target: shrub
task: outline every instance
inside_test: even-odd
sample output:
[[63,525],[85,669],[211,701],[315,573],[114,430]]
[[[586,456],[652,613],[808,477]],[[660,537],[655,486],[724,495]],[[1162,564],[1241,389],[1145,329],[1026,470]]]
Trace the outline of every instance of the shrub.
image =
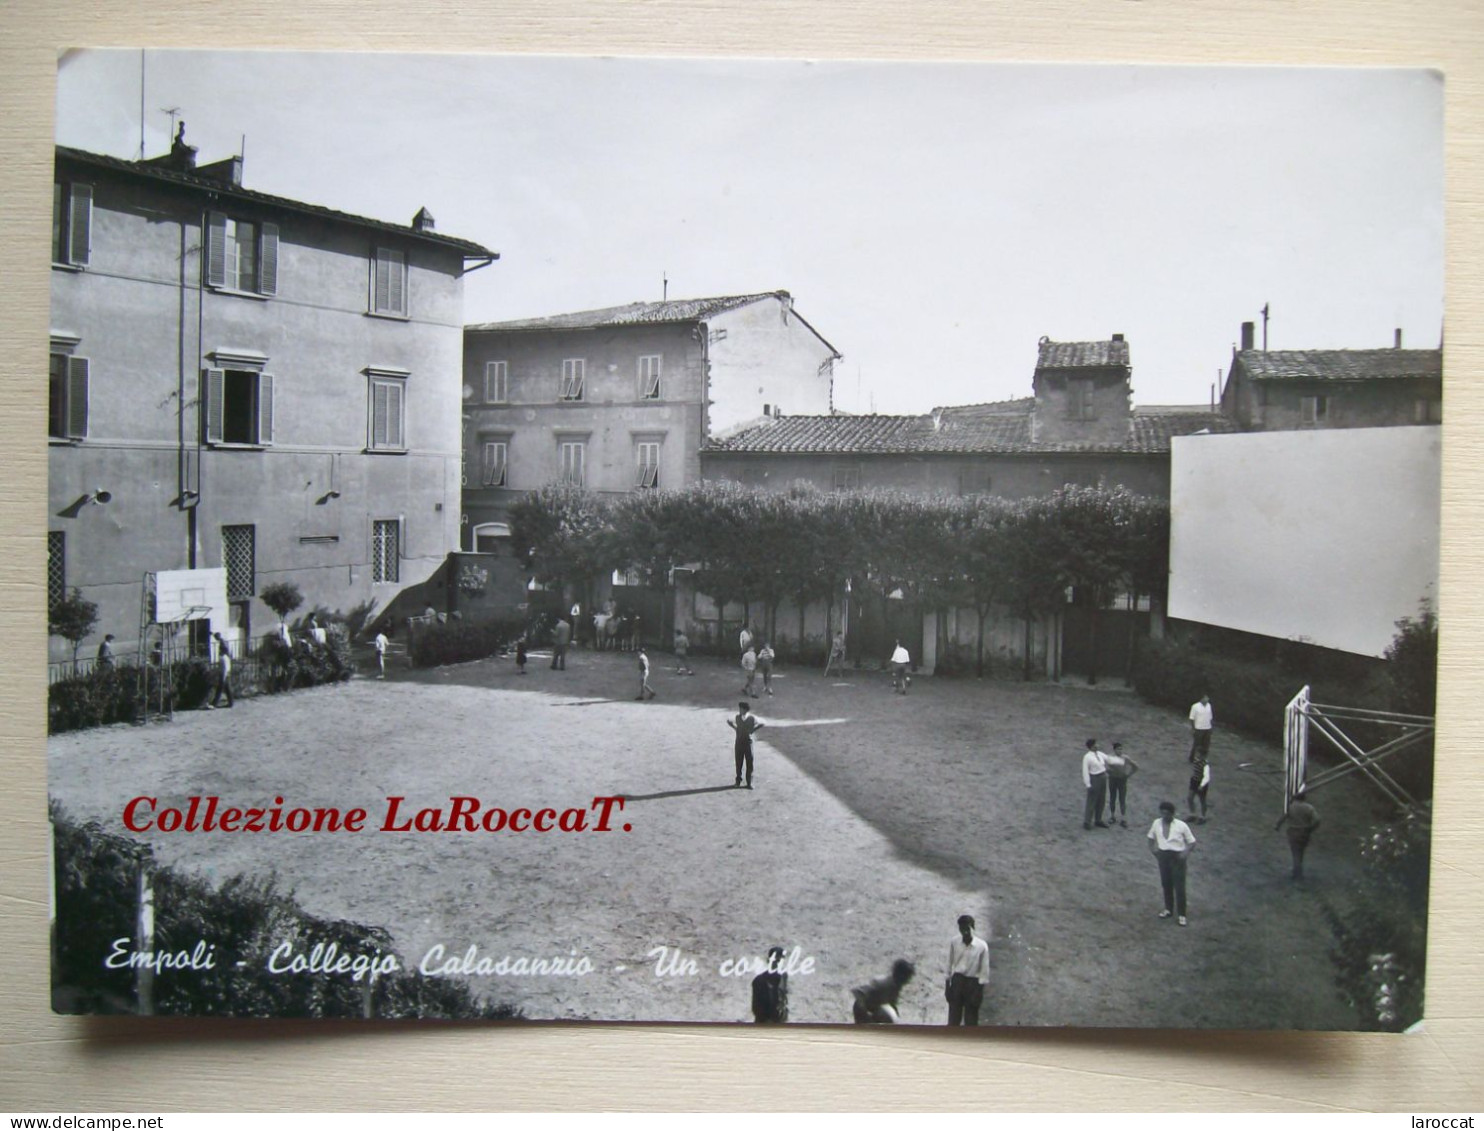
[[342,625],[326,626],[328,646],[323,648],[311,646],[299,638],[291,648],[275,635],[264,639],[257,652],[256,684],[259,691],[268,694],[350,680],[355,668],[349,654],[348,635]]
[[[265,966],[272,950],[287,941],[303,952],[317,943],[335,944],[342,953],[395,954],[394,942],[384,930],[346,921],[330,921],[309,915],[271,879],[230,878],[218,888],[156,864],[148,847],[106,832],[96,824],[77,825],[53,805],[55,923],[52,980],[54,1010],[66,1013],[136,1013],[145,1005],[158,1015],[444,1018],[499,1020],[519,1018],[518,1009],[486,1003],[461,983],[424,976],[404,967],[371,983],[330,975],[288,976],[268,974]],[[190,950],[199,939],[216,945],[214,969],[162,970],[154,979],[152,1001],[141,1004],[133,971],[105,968],[103,961],[120,938],[133,948],[140,872],[148,874],[154,894],[156,946],[161,950]]]
[[280,621],[286,621],[289,615],[303,603],[303,597],[299,587],[291,582],[276,582],[263,587],[259,594],[260,599],[279,616]]
[[517,639],[525,628],[519,618],[497,618],[477,623],[453,622],[421,626],[413,633],[408,646],[410,660],[414,667],[433,667],[482,659],[500,652]]
[[205,659],[193,657],[171,665],[169,684],[161,697],[160,670],[152,666],[145,667],[142,687],[139,667],[105,665],[83,675],[69,677],[52,684],[48,690],[48,733],[55,734],[115,723],[139,721],[152,711],[196,708],[206,701],[214,686],[214,670]]
[[1429,603],[1423,602],[1416,618],[1404,618],[1396,622],[1397,633],[1386,653],[1387,672],[1393,691],[1395,709],[1405,713],[1431,716],[1435,714],[1438,647],[1438,625],[1436,616]]

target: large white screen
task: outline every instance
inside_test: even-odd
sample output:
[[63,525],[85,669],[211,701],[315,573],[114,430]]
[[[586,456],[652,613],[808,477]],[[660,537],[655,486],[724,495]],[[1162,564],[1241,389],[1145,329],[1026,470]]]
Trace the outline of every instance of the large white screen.
[[1421,599],[1435,600],[1439,566],[1441,429],[1434,426],[1192,436],[1173,440],[1169,612],[1173,617],[1370,655],[1382,655],[1395,634],[1394,621],[1416,613]]

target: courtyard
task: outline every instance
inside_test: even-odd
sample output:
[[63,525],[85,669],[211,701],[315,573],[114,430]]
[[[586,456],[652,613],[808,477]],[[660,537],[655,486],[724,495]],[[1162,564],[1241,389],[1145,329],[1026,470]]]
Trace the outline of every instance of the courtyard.
[[[730,729],[741,675],[725,661],[697,657],[695,676],[678,676],[668,654],[653,653],[656,701],[640,703],[633,655],[573,650],[563,673],[534,653],[525,676],[504,658],[239,702],[232,711],[178,713],[173,722],[68,734],[49,740],[50,795],[74,817],[123,833],[122,808],[134,796],[157,796],[161,807],[212,794],[233,805],[365,807],[371,815],[362,833],[141,833],[161,862],[213,880],[273,874],[313,914],[386,928],[405,967],[471,955],[469,986],[538,1020],[749,1021],[749,974],[733,973],[777,944],[794,954],[789,1013],[793,1022],[848,1023],[851,991],[906,956],[920,971],[902,997],[902,1020],[935,1025],[944,1021],[943,969],[958,914],[972,913],[990,944],[992,977],[982,1021],[993,1025],[1345,1029],[1356,1015],[1335,991],[1325,906],[1342,907],[1358,876],[1357,840],[1381,811],[1362,783],[1350,777],[1313,796],[1325,823],[1310,852],[1306,882],[1289,882],[1286,840],[1272,829],[1282,806],[1280,750],[1222,729],[1218,688],[1210,814],[1190,863],[1190,926],[1159,919],[1160,888],[1145,834],[1163,798],[1184,807],[1189,726],[1180,714],[1147,705],[1113,679],[1101,688],[920,678],[900,697],[882,672],[779,669],[773,698],[760,698],[755,790],[734,790]],[[586,807],[598,796],[623,796],[611,832],[380,832],[387,797],[402,797],[402,816],[464,796],[503,810]],[[1129,827],[1083,831],[1080,762],[1085,738],[1122,742],[1141,768],[1131,781]],[[514,973],[541,959],[566,973]]]

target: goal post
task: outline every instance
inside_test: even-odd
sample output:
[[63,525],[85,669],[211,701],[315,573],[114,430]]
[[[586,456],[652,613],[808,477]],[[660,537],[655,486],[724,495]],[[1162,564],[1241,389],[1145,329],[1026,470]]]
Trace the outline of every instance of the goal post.
[[[1420,804],[1381,764],[1383,760],[1431,741],[1435,725],[1432,717],[1366,708],[1313,703],[1309,686],[1304,686],[1285,708],[1284,733],[1285,759],[1285,809],[1296,794],[1319,788],[1351,773],[1362,772],[1391,802],[1407,808]],[[1309,758],[1310,733],[1316,731],[1344,758],[1340,763],[1310,775]],[[1357,723],[1374,735],[1362,741],[1352,733]]]

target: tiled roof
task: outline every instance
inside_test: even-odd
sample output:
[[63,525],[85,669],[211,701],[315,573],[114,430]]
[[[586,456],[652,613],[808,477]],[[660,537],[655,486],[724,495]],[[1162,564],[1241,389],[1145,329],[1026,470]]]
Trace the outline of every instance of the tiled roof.
[[1342,350],[1239,351],[1236,357],[1249,376],[1257,380],[1359,380],[1413,378],[1442,378],[1442,350],[1373,349],[1361,350]]
[[509,331],[563,329],[583,329],[652,323],[668,323],[697,321],[765,299],[789,297],[786,291],[741,295],[648,302],[635,302],[620,306],[560,314],[542,317],[468,325],[469,331]]
[[1103,442],[1033,443],[1030,429],[1032,398],[998,404],[946,407],[922,416],[802,416],[775,418],[707,443],[707,452],[838,455],[911,454],[960,454],[1098,452],[1134,454],[1168,453],[1172,437],[1200,432],[1225,433],[1238,431],[1234,423],[1214,413],[1198,411],[1144,415],[1135,409],[1128,439],[1122,445]]
[[1087,342],[1055,342],[1044,338],[1039,342],[1037,369],[1057,369],[1087,367],[1130,367],[1129,345],[1126,340],[1107,340]]
[[363,217],[320,206],[243,188],[222,179],[163,166],[136,162],[58,145],[55,150],[56,158],[107,169],[141,178],[208,192],[225,199],[247,201],[279,209],[307,214],[376,230],[395,233],[400,237],[438,244],[462,251],[468,256],[498,258],[497,254],[476,243],[430,230],[418,231],[410,226]]

